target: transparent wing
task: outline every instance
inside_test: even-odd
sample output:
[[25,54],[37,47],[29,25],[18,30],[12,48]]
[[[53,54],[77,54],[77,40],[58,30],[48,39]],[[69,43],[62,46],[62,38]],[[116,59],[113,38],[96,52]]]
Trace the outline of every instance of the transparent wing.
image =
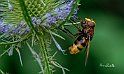
[[90,36],[89,36],[87,44],[85,50],[86,54],[85,61],[85,66],[86,66],[88,58],[90,45]]

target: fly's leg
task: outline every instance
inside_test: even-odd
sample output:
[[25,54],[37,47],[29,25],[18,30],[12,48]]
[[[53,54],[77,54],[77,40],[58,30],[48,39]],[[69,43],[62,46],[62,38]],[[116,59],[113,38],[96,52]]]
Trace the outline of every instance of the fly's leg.
[[[79,27],[76,23],[76,20],[75,22],[72,18],[70,21],[78,30],[80,33],[82,31],[80,27],[80,25]],[[75,23],[75,24],[74,25],[74,23]]]
[[81,18],[78,18],[78,20],[80,23],[82,28],[84,28],[85,22],[86,21],[83,22]]
[[[78,24],[74,24],[72,23],[76,23],[76,21],[75,20],[71,18],[70,22],[79,30],[78,31],[82,32],[81,31],[80,25],[79,27]],[[83,21],[81,20],[83,19],[76,17],[75,19],[80,22],[81,27],[84,28],[85,27],[85,23],[87,22]]]
[[71,37],[74,38],[75,38],[81,34],[80,32],[75,34],[74,34],[67,29],[65,28],[61,29],[60,27],[60,31],[61,30]]
[[74,37],[76,38],[78,36],[82,34],[81,32],[74,34],[67,29],[66,28],[64,29]]

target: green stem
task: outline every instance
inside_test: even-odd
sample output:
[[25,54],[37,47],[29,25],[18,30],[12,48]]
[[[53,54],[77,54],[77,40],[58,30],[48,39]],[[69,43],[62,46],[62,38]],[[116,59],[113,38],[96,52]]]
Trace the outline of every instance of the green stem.
[[36,28],[34,26],[32,22],[31,18],[29,14],[26,6],[24,0],[19,0],[19,1],[22,11],[24,18],[30,28],[32,32],[38,33]]
[[44,62],[46,69],[45,67],[44,71],[45,69],[44,74],[52,74],[52,70],[50,69],[49,58],[46,46],[45,41],[43,36],[39,35],[40,36],[37,36],[39,40],[38,39],[40,47],[42,49],[40,49],[43,56],[41,57],[44,58]]
[[33,33],[36,33],[39,43],[40,47],[40,52],[41,50],[42,58],[45,60],[43,60],[45,67],[44,65],[44,70],[43,74],[52,74],[52,69],[51,71],[49,61],[48,54],[45,42],[44,37],[44,36],[39,34],[37,31],[37,28],[36,30],[33,24],[29,14],[26,7],[24,0],[19,0],[21,7],[24,17],[25,20]]

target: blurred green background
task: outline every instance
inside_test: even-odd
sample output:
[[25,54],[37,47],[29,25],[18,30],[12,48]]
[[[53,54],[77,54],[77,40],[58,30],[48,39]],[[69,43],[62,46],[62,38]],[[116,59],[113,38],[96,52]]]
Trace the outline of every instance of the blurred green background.
[[[60,52],[58,52],[58,53],[55,58],[56,58],[59,63],[70,70],[68,73],[68,71],[65,73],[70,74],[124,74],[124,50],[124,0],[81,0],[81,4],[79,7],[78,15],[76,15],[84,20],[85,17],[93,18],[95,21],[96,22],[95,33],[93,40],[91,42],[90,51],[88,60],[87,65],[85,68],[84,63],[85,56],[84,51],[80,52],[79,54],[73,55],[64,55]],[[23,62],[23,68],[20,64],[17,52],[15,50],[13,55],[9,57],[8,55],[4,55],[4,56],[0,58],[0,69],[1,69],[5,72],[7,72],[11,74],[39,74],[37,73],[41,70],[40,69],[37,63],[32,56],[31,53],[25,45],[24,46],[21,51],[21,54]],[[68,47],[72,44],[75,39],[72,38],[68,36],[60,31],[60,33],[66,40],[64,41],[58,38],[57,39],[58,43],[59,42],[63,49],[68,49]],[[62,73],[61,69],[57,68],[56,67],[57,72],[56,70],[55,74],[62,74]],[[75,30],[73,26],[69,27],[70,30],[75,33]],[[53,52],[57,50],[54,44],[52,44]],[[107,64],[112,65],[114,65],[114,67],[106,67]],[[3,50],[0,50],[0,54],[1,52]]]

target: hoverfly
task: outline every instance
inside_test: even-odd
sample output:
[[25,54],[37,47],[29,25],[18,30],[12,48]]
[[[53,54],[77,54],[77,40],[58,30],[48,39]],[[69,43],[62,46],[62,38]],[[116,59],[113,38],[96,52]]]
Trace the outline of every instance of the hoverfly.
[[83,21],[79,19],[81,27],[83,28],[81,30],[80,26],[78,26],[74,24],[74,25],[78,30],[79,32],[75,34],[72,34],[69,30],[65,28],[63,31],[72,35],[73,36],[77,37],[77,38],[74,42],[72,46],[69,47],[69,50],[70,54],[76,54],[80,52],[84,47],[86,52],[85,63],[85,67],[87,62],[89,52],[90,42],[92,39],[94,35],[94,29],[96,24],[94,20],[87,18],[86,17],[84,22],[81,22]]

